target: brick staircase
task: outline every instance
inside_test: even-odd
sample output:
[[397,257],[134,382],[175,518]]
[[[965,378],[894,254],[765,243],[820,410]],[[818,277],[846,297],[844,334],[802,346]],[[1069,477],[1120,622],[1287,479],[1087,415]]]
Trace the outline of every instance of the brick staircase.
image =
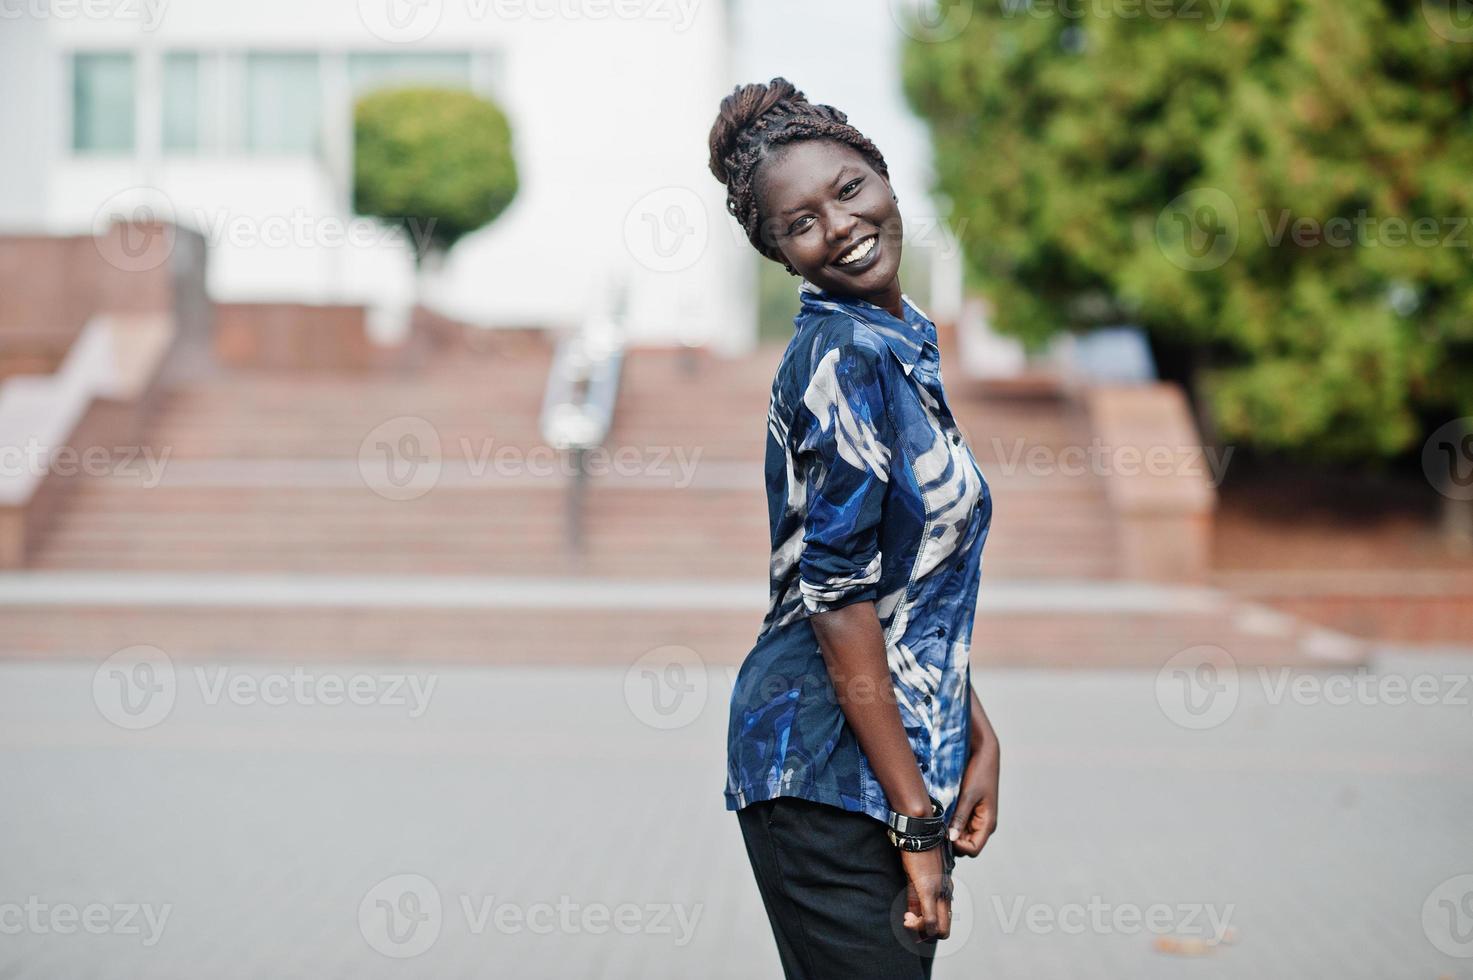
[[[572,548],[567,535],[570,480],[517,464],[540,445],[537,418],[550,359],[546,345],[522,341],[514,347],[440,349],[413,373],[341,375],[230,370],[171,389],[148,428],[145,449],[165,464],[157,486],[130,470],[81,478],[23,572],[4,575],[0,590],[34,589],[36,597],[0,603],[0,656],[105,656],[128,645],[148,643],[176,656],[628,664],[656,646],[683,644],[712,664],[738,664],[759,627],[766,600],[767,526],[761,471],[767,395],[780,348],[766,346],[741,359],[651,348],[630,351],[609,446],[635,462],[628,471],[594,478],[586,488],[582,549]],[[978,661],[995,664],[1158,665],[1181,648],[1207,643],[1225,646],[1242,663],[1308,663],[1360,655],[1303,624],[1213,592],[1121,582],[1112,514],[1099,476],[1029,475],[1026,449],[1089,445],[1089,424],[1069,400],[1046,394],[1009,397],[948,380],[948,395],[994,492],[994,523],[988,546],[975,646]],[[396,500],[370,489],[360,455],[369,434],[406,417],[430,423],[441,442],[441,478],[422,496]],[[510,447],[513,463],[477,469]]]

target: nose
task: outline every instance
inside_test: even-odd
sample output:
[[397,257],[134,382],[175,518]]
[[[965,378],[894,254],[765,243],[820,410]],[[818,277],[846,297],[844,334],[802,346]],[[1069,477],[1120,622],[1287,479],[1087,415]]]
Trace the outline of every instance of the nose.
[[858,217],[845,209],[836,209],[831,212],[827,223],[828,233],[827,237],[830,245],[839,245],[849,240],[857,223]]

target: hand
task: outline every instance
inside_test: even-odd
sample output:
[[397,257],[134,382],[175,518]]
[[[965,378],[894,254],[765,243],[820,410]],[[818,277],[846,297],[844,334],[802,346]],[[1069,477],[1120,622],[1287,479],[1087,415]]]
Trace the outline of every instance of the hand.
[[997,801],[1000,765],[1000,757],[994,742],[973,752],[964,771],[957,801],[949,831],[955,854],[976,858],[997,828]]
[[947,938],[950,932],[952,887],[951,880],[944,863],[946,845],[944,841],[940,846],[919,852],[899,851],[907,881],[907,910],[904,915],[903,925],[916,933],[916,942],[932,941]]

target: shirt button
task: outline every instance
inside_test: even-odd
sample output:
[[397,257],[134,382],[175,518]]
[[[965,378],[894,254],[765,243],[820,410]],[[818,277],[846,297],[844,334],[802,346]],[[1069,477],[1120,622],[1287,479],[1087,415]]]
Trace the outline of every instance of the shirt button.
[[923,700],[926,705],[930,705],[932,703],[933,699],[931,695],[926,695]]
[[939,637],[944,637],[946,633],[945,626],[936,628],[935,636]]
[[953,445],[960,445],[962,440],[960,433],[953,433],[951,436],[951,441]]
[[919,766],[920,769],[923,773],[928,771],[930,765],[926,762],[921,762]]

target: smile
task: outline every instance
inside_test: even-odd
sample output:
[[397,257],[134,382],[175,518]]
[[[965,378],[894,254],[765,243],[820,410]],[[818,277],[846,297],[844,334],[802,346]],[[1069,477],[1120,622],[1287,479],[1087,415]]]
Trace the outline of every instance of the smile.
[[861,264],[873,254],[878,246],[878,236],[872,235],[859,242],[836,260],[835,265],[846,267]]

